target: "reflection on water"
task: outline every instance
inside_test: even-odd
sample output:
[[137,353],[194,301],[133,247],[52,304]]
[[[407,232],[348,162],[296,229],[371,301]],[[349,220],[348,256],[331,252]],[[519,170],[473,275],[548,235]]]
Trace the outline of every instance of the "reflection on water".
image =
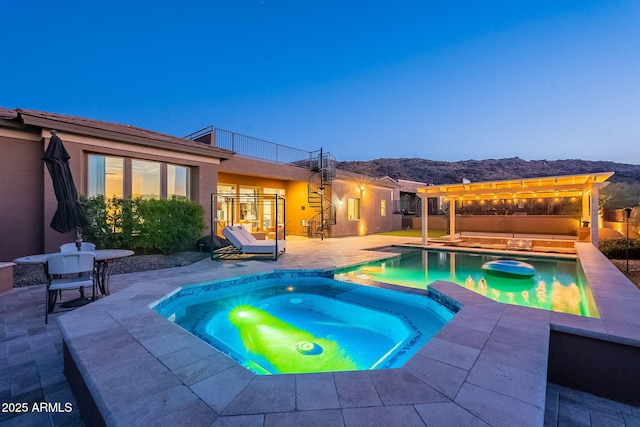
[[[470,290],[499,302],[586,316],[597,316],[597,313],[590,313],[590,304],[578,277],[575,260],[488,255],[401,248],[390,248],[385,250],[402,253],[401,257],[381,262],[376,262],[355,268],[342,270],[336,273],[336,279],[360,283],[381,282],[424,289],[429,284],[438,280],[453,282]],[[483,263],[499,259],[514,259],[527,262],[536,268],[535,276],[525,278],[496,276],[481,269]]]
[[574,314],[580,314],[581,310],[580,303],[580,290],[576,283],[572,283],[566,286],[556,281],[551,286],[552,311],[564,312]]

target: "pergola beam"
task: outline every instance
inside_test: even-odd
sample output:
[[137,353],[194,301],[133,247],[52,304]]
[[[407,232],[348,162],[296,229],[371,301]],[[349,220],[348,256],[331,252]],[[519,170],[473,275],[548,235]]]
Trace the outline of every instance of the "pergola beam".
[[566,197],[574,197],[581,196],[584,191],[588,191],[591,187],[591,183],[578,186],[574,185],[559,185],[527,186],[486,188],[486,187],[475,188],[437,187],[428,187],[418,190],[430,197],[447,197],[451,198],[464,197],[466,198],[479,197],[487,199],[499,198],[513,198],[513,196],[525,198],[543,198]]

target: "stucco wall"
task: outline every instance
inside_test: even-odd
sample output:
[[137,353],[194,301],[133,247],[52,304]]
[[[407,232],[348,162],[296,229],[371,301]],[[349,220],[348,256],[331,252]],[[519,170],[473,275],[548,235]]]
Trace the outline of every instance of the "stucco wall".
[[318,213],[318,212],[310,207],[308,201],[308,186],[307,182],[295,181],[288,182],[286,193],[287,203],[287,234],[302,235],[303,233],[301,222],[303,220],[308,220]]
[[456,215],[456,231],[485,231],[503,233],[510,233],[514,232],[519,233],[553,234],[568,235],[577,235],[579,226],[579,222],[577,218],[570,216],[522,215],[511,215],[507,216],[497,215]]
[[21,134],[0,129],[0,196],[0,261],[10,261],[20,256],[43,252],[43,180],[45,167],[42,158],[44,150],[43,145],[38,135],[25,133]]
[[[603,221],[603,227],[614,230],[622,235],[620,236],[626,237],[627,229],[627,225],[626,221],[622,222],[608,221]],[[629,223],[629,227],[628,234],[629,238],[636,238],[640,237],[640,226],[635,226]]]
[[[507,216],[493,215],[456,215],[455,224],[456,232],[473,231],[479,232],[510,233],[550,234],[557,235],[577,235],[579,227],[579,221],[574,217],[569,216],[525,215],[511,215]],[[447,218],[443,216],[429,216],[429,229],[447,229]],[[413,224],[415,228],[421,228],[421,218],[415,218]]]
[[271,178],[283,181],[298,181],[307,182],[312,172],[309,169],[281,164],[273,163],[246,158],[238,157],[234,157],[222,162],[219,167],[219,172],[246,176],[257,177],[261,179],[267,178]]
[[[370,234],[401,229],[402,215],[392,214],[391,189],[369,185],[363,185],[357,181],[337,180],[332,185],[332,198],[337,207],[337,224],[332,227],[331,237],[339,237]],[[347,200],[352,197],[361,199],[362,213],[360,220],[348,220],[348,204]],[[381,215],[381,200],[386,200],[386,215]],[[364,191],[360,188],[364,186]]]

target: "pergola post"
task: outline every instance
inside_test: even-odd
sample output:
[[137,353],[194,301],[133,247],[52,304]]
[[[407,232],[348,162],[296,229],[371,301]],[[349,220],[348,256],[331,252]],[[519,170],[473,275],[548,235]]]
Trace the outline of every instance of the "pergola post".
[[599,185],[595,184],[591,186],[591,207],[590,211],[591,223],[591,242],[594,246],[598,247],[598,243],[599,213],[598,215],[599,205]]
[[449,237],[451,241],[455,240],[455,219],[456,205],[456,201],[453,199],[450,200],[449,213],[449,218],[450,232]]
[[421,200],[422,212],[421,224],[422,226],[422,246],[427,246],[428,238],[428,198],[424,195],[418,192],[418,196]]
[[590,221],[590,223],[592,219],[590,201],[590,192],[586,187],[585,189],[582,193],[582,202],[581,217],[581,221]]

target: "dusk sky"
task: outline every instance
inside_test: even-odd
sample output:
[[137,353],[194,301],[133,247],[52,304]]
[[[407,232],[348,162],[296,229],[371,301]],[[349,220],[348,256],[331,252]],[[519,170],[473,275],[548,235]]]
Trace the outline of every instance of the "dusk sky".
[[208,125],[307,150],[323,148],[342,160],[368,160],[383,157],[415,157],[446,161],[514,157],[530,160],[578,158],[640,164],[640,0],[605,1],[585,0],[354,1],[254,0],[201,1],[93,0],[25,0],[0,2],[0,35],[2,41],[0,107],[41,110],[126,124],[181,137]]

